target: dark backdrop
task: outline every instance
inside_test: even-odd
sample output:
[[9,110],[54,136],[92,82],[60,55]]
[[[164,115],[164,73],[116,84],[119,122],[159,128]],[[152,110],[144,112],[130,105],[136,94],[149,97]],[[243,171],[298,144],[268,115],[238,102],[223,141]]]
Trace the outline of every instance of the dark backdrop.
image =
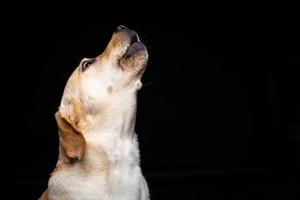
[[255,19],[238,16],[232,18],[210,15],[203,17],[196,11],[188,10],[172,11],[165,9],[124,9],[109,8],[87,14],[75,11],[67,15],[64,11],[53,11],[45,13],[42,9],[30,13],[25,11],[9,21],[4,18],[4,24],[2,32],[3,48],[7,54],[2,58],[1,81],[2,116],[1,133],[1,173],[0,186],[3,199],[36,199],[46,187],[48,178],[56,163],[58,151],[58,141],[57,128],[54,118],[67,79],[82,57],[94,57],[103,51],[117,25],[123,24],[137,31],[149,50],[150,58],[147,70],[143,78],[144,88],[139,92],[136,130],[139,137],[143,171],[149,183],[153,199],[255,199],[259,197],[284,199],[293,198],[298,195],[298,187],[296,172],[299,168],[299,133],[300,129],[299,78],[299,32],[294,23],[270,16]]

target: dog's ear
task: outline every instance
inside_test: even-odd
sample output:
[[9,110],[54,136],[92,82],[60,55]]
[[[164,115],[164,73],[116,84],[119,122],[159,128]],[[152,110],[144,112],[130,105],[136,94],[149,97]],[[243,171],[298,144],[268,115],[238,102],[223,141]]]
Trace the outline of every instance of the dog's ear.
[[82,157],[85,151],[86,147],[86,143],[85,139],[83,135],[77,127],[78,123],[78,119],[74,118],[71,121],[70,118],[63,117],[58,111],[55,115],[59,130],[60,142],[61,147],[64,152],[68,158],[76,159],[80,160]]

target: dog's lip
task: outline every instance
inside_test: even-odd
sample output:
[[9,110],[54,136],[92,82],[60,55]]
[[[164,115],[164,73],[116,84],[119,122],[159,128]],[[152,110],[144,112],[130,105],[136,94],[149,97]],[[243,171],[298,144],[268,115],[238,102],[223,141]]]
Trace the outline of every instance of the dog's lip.
[[127,58],[134,54],[134,52],[138,51],[138,50],[143,48],[144,45],[143,44],[140,40],[139,36],[138,35],[135,31],[131,30],[133,34],[131,38],[130,44],[126,51],[122,57],[121,59],[123,58]]
[[137,42],[140,42],[140,39],[138,34],[136,32],[136,36]]
[[140,39],[138,35],[134,30],[133,32],[134,34],[131,40],[131,42],[130,47],[133,43],[137,42],[140,42]]
[[138,41],[134,42],[130,45],[125,53],[122,58],[126,58],[125,59],[131,56],[136,52],[140,50],[144,49],[144,44],[142,42]]

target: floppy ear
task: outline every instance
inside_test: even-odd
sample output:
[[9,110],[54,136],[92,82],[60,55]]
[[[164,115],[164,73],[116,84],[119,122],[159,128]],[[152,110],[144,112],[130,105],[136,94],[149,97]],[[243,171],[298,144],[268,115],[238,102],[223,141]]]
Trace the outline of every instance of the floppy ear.
[[59,131],[60,140],[60,144],[67,157],[80,160],[82,157],[86,147],[86,142],[84,137],[82,133],[78,130],[77,130],[76,126],[78,122],[72,122],[69,120],[61,116],[61,115],[58,111],[55,115],[56,120],[58,125]]

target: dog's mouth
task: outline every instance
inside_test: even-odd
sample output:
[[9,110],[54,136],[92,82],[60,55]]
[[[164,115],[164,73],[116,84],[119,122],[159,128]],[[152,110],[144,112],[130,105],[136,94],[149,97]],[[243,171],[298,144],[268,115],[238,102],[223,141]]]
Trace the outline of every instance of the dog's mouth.
[[125,53],[122,57],[122,59],[126,59],[131,57],[135,55],[137,52],[145,50],[145,48],[144,44],[139,41],[135,41],[137,42],[134,42],[130,45]]
[[130,30],[131,33],[128,33],[129,36],[130,34],[130,44],[126,51],[125,52],[121,59],[125,59],[129,58],[133,56],[138,52],[143,50],[146,51],[145,45],[141,42],[139,37],[137,33],[134,31]]
[[105,51],[104,52],[105,55],[113,56],[113,58],[117,58],[119,60],[130,57],[134,56],[137,53],[143,50],[146,54],[147,52],[145,45],[140,41],[139,35],[134,31],[124,26],[120,25],[121,26],[118,26],[111,39]]
[[137,72],[142,72],[145,67],[148,60],[148,53],[146,48],[144,44],[140,40],[139,36],[135,31],[128,28],[124,26],[118,26],[111,39],[103,55],[107,55],[112,61],[117,61],[119,65],[122,69],[126,69]]

